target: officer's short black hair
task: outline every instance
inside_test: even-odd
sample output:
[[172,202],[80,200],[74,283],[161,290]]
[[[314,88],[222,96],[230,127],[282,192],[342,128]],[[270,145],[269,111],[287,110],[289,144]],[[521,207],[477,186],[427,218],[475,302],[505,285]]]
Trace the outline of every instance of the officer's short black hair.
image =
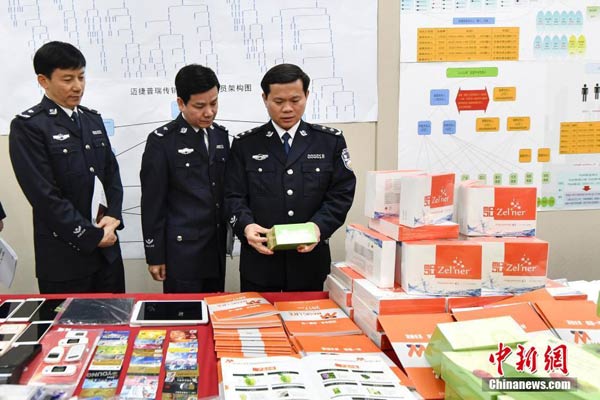
[[299,79],[302,81],[304,94],[308,93],[308,89],[310,84],[310,78],[301,68],[293,64],[287,64],[283,63],[275,66],[268,70],[261,81],[261,85],[264,95],[268,96],[270,92],[270,84],[285,84],[294,82]]
[[220,84],[216,75],[212,69],[198,64],[190,64],[180,69],[175,78],[175,85],[178,97],[182,99],[186,105],[192,95],[206,92],[217,86],[218,91],[220,88]]
[[79,69],[86,66],[86,61],[84,56],[79,49],[69,43],[57,41],[53,41],[45,44],[36,51],[33,60],[34,70],[37,75],[41,74],[50,79],[55,69]]

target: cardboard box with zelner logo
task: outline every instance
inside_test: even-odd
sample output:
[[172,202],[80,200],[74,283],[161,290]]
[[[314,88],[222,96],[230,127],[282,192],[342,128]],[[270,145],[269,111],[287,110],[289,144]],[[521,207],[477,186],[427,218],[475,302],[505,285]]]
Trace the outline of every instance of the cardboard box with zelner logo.
[[517,294],[543,288],[546,282],[549,247],[548,242],[540,239],[528,237],[506,238],[479,237],[467,239],[472,243],[479,243],[482,247],[482,270],[483,290],[498,293],[506,293]]
[[414,227],[437,224],[447,221],[451,221],[453,216],[454,202],[454,193],[455,173],[449,173],[447,174],[423,174],[404,176],[401,179],[401,186],[399,206],[399,223],[406,226]]
[[467,241],[449,240],[433,240],[429,241],[412,241],[403,242],[400,247],[401,259],[400,270],[401,286],[408,294],[423,294],[439,296],[480,296],[482,288],[482,248],[480,244]]
[[511,187],[486,185],[479,181],[465,181],[459,186],[457,216],[460,233],[469,236],[535,236],[536,224],[536,212],[537,200],[536,187]]

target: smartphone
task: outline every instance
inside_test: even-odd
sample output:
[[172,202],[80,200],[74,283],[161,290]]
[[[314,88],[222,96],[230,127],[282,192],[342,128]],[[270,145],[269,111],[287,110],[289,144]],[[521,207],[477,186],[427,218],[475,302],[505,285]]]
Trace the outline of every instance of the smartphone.
[[53,322],[57,314],[61,311],[60,308],[66,299],[67,298],[61,298],[59,299],[46,299],[44,303],[33,313],[30,319],[30,322]]
[[37,310],[41,306],[45,299],[27,299],[22,303],[20,307],[15,310],[11,316],[6,320],[9,322],[27,322]]
[[43,322],[41,323],[33,323],[28,326],[25,330],[17,339],[15,343],[20,344],[37,344],[50,328],[53,324],[50,322]]
[[12,344],[18,335],[26,328],[27,324],[5,324],[0,326],[0,355],[4,353]]
[[7,300],[1,305],[0,306],[0,322],[5,322],[14,312],[24,301],[25,300]]

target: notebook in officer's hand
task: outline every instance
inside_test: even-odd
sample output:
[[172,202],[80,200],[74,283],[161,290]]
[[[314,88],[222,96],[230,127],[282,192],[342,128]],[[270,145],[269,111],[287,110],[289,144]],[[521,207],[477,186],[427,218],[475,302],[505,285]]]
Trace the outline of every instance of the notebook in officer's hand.
[[108,203],[102,182],[101,182],[96,175],[94,178],[94,187],[91,205],[91,220],[94,225],[97,225],[104,216],[108,207]]

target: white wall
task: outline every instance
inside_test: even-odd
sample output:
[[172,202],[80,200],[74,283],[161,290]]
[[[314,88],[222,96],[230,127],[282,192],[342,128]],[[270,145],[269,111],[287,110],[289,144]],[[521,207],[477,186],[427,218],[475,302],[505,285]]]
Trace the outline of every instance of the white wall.
[[[398,130],[397,112],[398,107],[399,51],[399,21],[400,2],[396,0],[379,0],[378,86],[379,96],[379,120],[375,123],[338,124],[333,126],[343,130],[349,147],[353,166],[358,179],[357,193],[347,221],[366,224],[366,218],[362,216],[364,201],[364,180],[366,171],[373,169],[395,169],[397,164]],[[600,279],[600,271],[596,260],[600,259],[600,211],[546,212],[538,214],[538,236],[550,242],[550,265],[549,276],[554,277],[566,277],[570,279]],[[0,199],[8,216],[5,222],[5,230],[0,234],[12,244],[20,257],[18,268],[13,287],[7,290],[0,287],[0,293],[37,293],[37,285],[34,268],[31,210],[16,181],[8,157],[8,138],[0,135]],[[149,278],[144,260],[125,260],[127,291],[132,292],[160,292],[163,287]],[[226,290],[239,291],[238,258],[227,262]],[[344,253],[343,245],[344,231],[343,227],[332,238],[332,259],[342,261]],[[23,104],[23,109],[34,104],[38,99],[32,99],[31,104]],[[360,57],[357,57],[357,68],[360,68]],[[9,127],[0,127],[2,131]]]

